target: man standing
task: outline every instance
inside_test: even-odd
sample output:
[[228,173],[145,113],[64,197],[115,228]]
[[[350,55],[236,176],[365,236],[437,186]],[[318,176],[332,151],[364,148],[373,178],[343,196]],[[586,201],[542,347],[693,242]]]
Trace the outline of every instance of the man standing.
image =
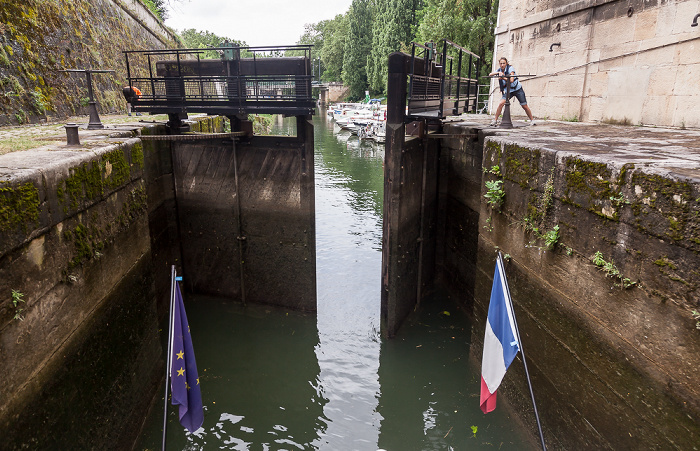
[[507,90],[506,83],[510,82],[510,98],[516,97],[527,115],[530,121],[529,125],[535,125],[532,112],[528,106],[524,90],[518,79],[514,68],[509,65],[505,57],[499,58],[499,70],[489,74],[490,76],[499,75],[499,86],[502,94],[502,98],[497,108],[495,118],[490,125],[496,127],[499,123],[499,119],[502,109],[506,102]]

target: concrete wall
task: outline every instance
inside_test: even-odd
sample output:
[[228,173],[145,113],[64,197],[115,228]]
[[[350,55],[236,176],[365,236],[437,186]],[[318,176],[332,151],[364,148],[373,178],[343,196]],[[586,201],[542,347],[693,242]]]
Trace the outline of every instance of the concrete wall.
[[[478,132],[483,146],[465,140],[443,139],[440,165],[441,187],[439,211],[445,211],[444,240],[439,241],[437,265],[441,278],[472,313],[474,321],[471,352],[475,365],[480,365],[484,331],[497,248],[509,255],[506,269],[548,447],[555,449],[694,449],[700,437],[700,376],[695,368],[700,341],[690,310],[697,307],[698,219],[700,183],[683,171],[606,161],[604,157],[590,156],[513,134],[507,135],[466,125],[445,127],[449,133]],[[527,428],[536,429],[521,361],[515,360],[501,386],[500,406],[519,413]],[[485,181],[502,179],[506,202],[499,210],[484,203]],[[620,278],[608,277],[591,259],[597,250],[635,285],[625,289],[619,286]],[[653,130],[646,132],[627,127],[608,127],[610,137],[630,133],[641,139],[658,139]],[[549,250],[542,235],[558,225],[560,236],[555,247]],[[482,171],[498,166],[498,174]],[[609,199],[621,193],[620,203]],[[684,136],[692,144],[695,135]],[[570,139],[563,146],[571,150]]]
[[[0,378],[0,434],[3,438],[3,449],[127,449],[132,446],[164,371],[159,330],[168,310],[170,266],[182,261],[178,232],[170,147],[167,141],[142,141],[134,135],[165,134],[165,126],[153,125],[142,129],[138,126],[81,133],[81,147],[58,145],[0,156],[0,354],[0,359],[7,364]],[[214,130],[218,121],[208,118],[191,125],[196,130]],[[23,302],[12,303],[12,290],[22,293]]]
[[[529,104],[536,117],[634,124],[649,124],[680,127],[700,127],[700,94],[688,75],[700,71],[700,27],[691,27],[692,18],[700,11],[697,1],[688,0],[650,1],[582,0],[577,2],[521,0],[500,0],[494,56],[494,71],[498,64],[498,58],[506,56],[520,74],[537,74],[534,78],[522,81]],[[493,112],[501,96],[495,81],[492,86],[491,108]],[[524,114],[517,105],[512,114]],[[554,47],[549,51],[552,43],[562,44]]]
[[[144,415],[161,374],[162,361],[153,281],[146,183],[143,178],[144,154],[141,143],[127,134],[100,148],[33,150],[0,156],[1,195],[3,218],[0,248],[0,359],[7,364],[0,378],[0,429],[5,447],[13,449],[27,446],[38,449],[90,448],[95,446],[118,449],[130,446],[138,430],[140,417]],[[24,302],[13,305],[12,290],[22,293]]]

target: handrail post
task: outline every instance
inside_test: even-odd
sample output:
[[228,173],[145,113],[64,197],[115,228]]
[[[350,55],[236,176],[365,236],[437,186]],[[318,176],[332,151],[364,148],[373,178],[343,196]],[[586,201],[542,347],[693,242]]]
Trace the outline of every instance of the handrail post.
[[454,108],[454,113],[455,115],[459,114],[459,105],[461,94],[460,90],[461,88],[461,79],[462,57],[462,49],[459,50],[458,66],[457,87],[457,91],[456,100]]

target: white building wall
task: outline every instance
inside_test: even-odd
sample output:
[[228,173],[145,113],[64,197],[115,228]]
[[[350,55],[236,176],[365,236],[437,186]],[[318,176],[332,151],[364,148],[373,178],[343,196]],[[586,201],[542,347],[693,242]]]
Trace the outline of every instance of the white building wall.
[[[691,27],[694,16],[700,12],[700,0],[583,0],[576,2],[561,0],[500,0],[493,69],[498,67],[498,58],[504,55],[519,73],[537,75],[522,82],[532,111],[538,118],[562,119],[684,127],[700,127],[700,26]],[[491,107],[493,112],[501,96],[496,84],[492,86]],[[515,101],[512,115],[524,114]],[[561,43],[549,52],[552,43]]]

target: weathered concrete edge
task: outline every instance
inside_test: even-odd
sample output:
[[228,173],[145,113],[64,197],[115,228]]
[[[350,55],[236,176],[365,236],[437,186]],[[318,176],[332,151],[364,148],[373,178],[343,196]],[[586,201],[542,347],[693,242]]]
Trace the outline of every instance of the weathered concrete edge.
[[[646,167],[636,168],[618,165],[576,153],[523,144],[516,139],[492,137],[487,139],[484,155],[484,168],[500,164],[506,201],[500,214],[482,204],[479,229],[486,238],[507,253],[543,285],[552,287],[568,300],[562,304],[572,313],[583,319],[583,326],[613,349],[620,345],[631,358],[629,363],[660,386],[667,386],[669,392],[681,403],[686,403],[696,419],[700,410],[697,373],[694,369],[694,357],[700,349],[700,339],[688,310],[698,302],[693,295],[697,282],[698,252],[696,248],[697,216],[689,218],[688,213],[697,212],[698,182],[661,168]],[[544,245],[513,225],[528,215],[528,206],[543,195],[550,168],[554,168],[554,203],[551,215],[544,223],[550,231],[554,224],[560,225],[560,243],[554,250],[542,249]],[[591,257],[596,249],[617,266],[622,275],[640,283],[631,289],[618,291],[609,289],[616,281],[606,277],[592,262]],[[679,233],[674,240],[668,217],[676,207],[688,205],[684,220]],[[509,151],[521,152],[529,162],[523,167],[508,163]],[[576,231],[579,224],[591,223],[584,240]],[[573,175],[585,183],[581,186],[567,186]],[[624,195],[617,205],[607,197],[611,193]],[[488,217],[493,219],[493,232],[485,232]],[[669,256],[655,260],[649,249]],[[579,169],[589,163],[596,169],[588,173]],[[645,235],[650,237],[650,246],[640,245]],[[493,174],[485,174],[484,180],[495,178]],[[650,179],[655,189],[643,184]],[[684,270],[678,264],[679,260],[686,263]],[[546,255],[556,253],[555,261]],[[650,199],[657,199],[653,209]],[[482,198],[486,191],[482,182]],[[576,214],[582,218],[575,223]]]

